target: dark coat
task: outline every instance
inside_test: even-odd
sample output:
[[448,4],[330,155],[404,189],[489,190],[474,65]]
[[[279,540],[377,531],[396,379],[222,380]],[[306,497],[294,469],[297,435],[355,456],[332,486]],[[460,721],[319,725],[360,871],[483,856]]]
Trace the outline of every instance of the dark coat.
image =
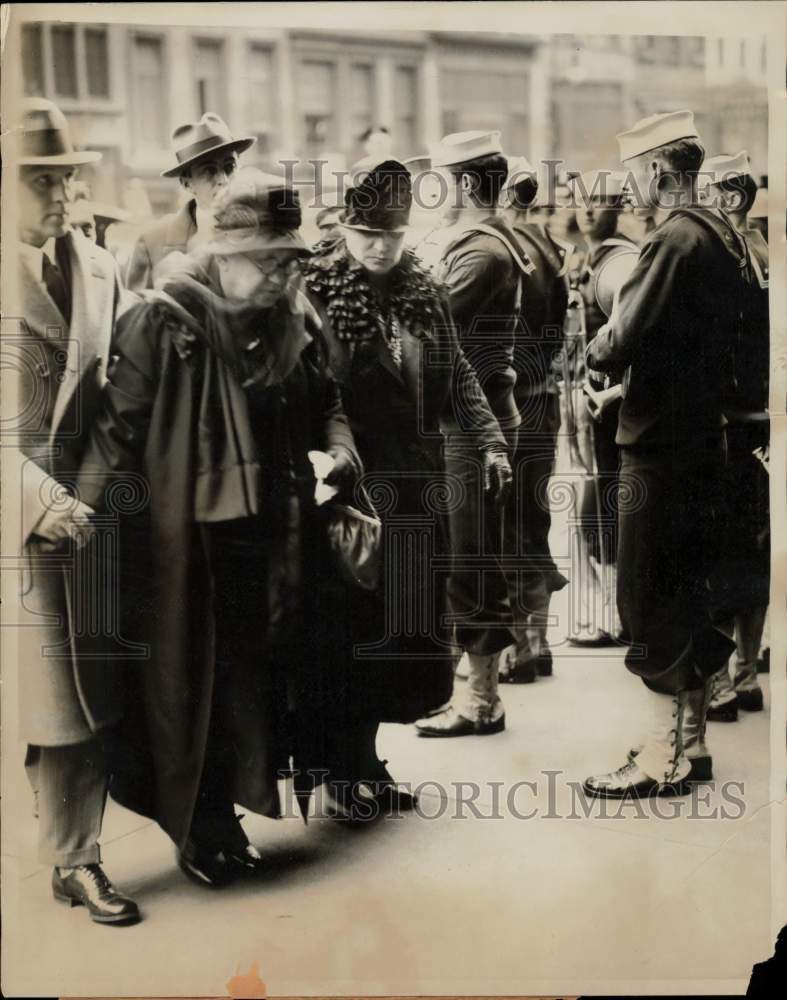
[[[150,654],[145,664],[129,667],[127,715],[111,792],[122,803],[157,820],[179,845],[188,833],[204,763],[215,698],[210,548],[207,542],[213,524],[282,517],[274,536],[287,552],[289,531],[306,532],[314,486],[307,450],[342,446],[354,456],[354,447],[337,388],[326,370],[319,319],[301,295],[292,305],[292,315],[304,325],[309,339],[284,381],[266,391],[276,394],[279,432],[287,434],[294,475],[284,481],[259,463],[260,448],[276,450],[274,426],[254,426],[249,402],[225,362],[199,342],[185,361],[172,334],[167,307],[145,303],[132,310],[119,326],[115,342],[116,357],[104,397],[104,410],[94,427],[79,479],[84,496],[100,505],[115,477],[121,484],[125,473],[139,473],[150,491],[147,505],[123,525],[122,590],[127,630],[149,644]],[[225,713],[233,747],[254,746],[253,758],[238,756],[226,787],[233,800],[257,812],[276,815],[276,765],[286,762],[290,747],[274,746],[281,733],[271,732],[269,703],[256,704],[251,690],[235,683]],[[292,505],[279,502],[289,496],[300,504],[296,523],[290,523]],[[244,759],[254,759],[255,767],[244,766]]]
[[[22,554],[17,658],[20,665],[20,736],[32,745],[56,746],[84,742],[117,719],[120,711],[112,653],[115,648],[113,623],[97,616],[97,606],[79,604],[88,589],[80,586],[80,578],[101,568],[99,541],[78,552],[66,542],[54,553],[34,531],[49,504],[56,504],[78,469],[89,431],[100,402],[113,326],[124,300],[116,264],[109,253],[75,232],[59,238],[57,259],[69,287],[71,322],[67,323],[41,281],[21,252],[17,303],[4,302],[5,315],[24,317],[16,337],[7,336],[5,346],[10,358],[18,357],[18,403],[20,418],[4,430],[4,445],[11,446],[18,465],[17,487],[21,492]],[[102,575],[99,587],[112,586]]]
[[[466,445],[475,451],[488,447],[505,448],[505,441],[474,375],[460,349],[445,299],[438,294],[437,314],[428,335],[419,335],[401,324],[402,364],[399,370],[382,336],[356,342],[340,339],[333,328],[328,334],[330,365],[342,389],[342,398],[364,468],[364,481],[385,527],[383,584],[376,593],[346,591],[347,609],[333,607],[334,622],[342,622],[344,636],[333,645],[341,662],[334,664],[341,711],[379,721],[411,722],[447,702],[452,692],[453,662],[446,622],[446,581],[449,551],[444,517],[451,503],[466,502],[444,475],[443,428],[467,427],[472,437]],[[325,605],[314,618],[325,623],[330,618]],[[324,643],[327,657],[331,651],[330,643]]]
[[515,441],[520,419],[514,396],[516,373],[513,365],[515,333],[523,296],[523,282],[534,268],[516,237],[501,217],[491,212],[482,224],[500,234],[503,239],[472,227],[457,226],[457,235],[447,244],[435,274],[447,291],[449,307],[463,351],[478,377],[493,413],[511,441]]
[[743,291],[742,270],[748,257],[742,240],[725,216],[707,209],[674,210],[643,244],[637,265],[619,293],[618,308],[587,349],[590,366],[616,375],[626,371],[616,442],[623,447],[640,446],[671,452],[684,450],[693,439],[723,432],[723,408],[733,377],[732,358],[739,325]]
[[189,240],[197,231],[195,216],[196,201],[192,199],[177,211],[162,218],[141,234],[134,247],[128,264],[125,283],[127,288],[135,292],[141,292],[148,288],[153,288],[156,268],[161,261],[173,251],[186,252]]

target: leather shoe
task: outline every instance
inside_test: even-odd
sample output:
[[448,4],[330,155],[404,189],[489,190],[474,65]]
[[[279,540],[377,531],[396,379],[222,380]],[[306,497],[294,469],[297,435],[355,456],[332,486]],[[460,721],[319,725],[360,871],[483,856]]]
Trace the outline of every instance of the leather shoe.
[[457,712],[452,706],[445,711],[415,723],[416,732],[420,737],[437,738],[445,738],[498,733],[505,730],[505,713],[501,714],[497,719],[487,722],[469,720]]
[[620,768],[613,772],[587,778],[583,784],[583,789],[589,797],[614,799],[635,798],[647,798],[651,796],[674,796],[688,794],[689,784],[686,777],[673,782],[658,782],[640,769],[635,760],[629,760]]
[[596,648],[616,646],[620,644],[617,639],[605,631],[600,629],[594,632],[584,632],[567,638],[568,644],[575,647]]
[[395,781],[387,768],[388,760],[382,760],[377,762],[372,784],[377,800],[388,810],[393,812],[412,811],[417,805],[417,797]]
[[[695,757],[686,756],[690,766],[690,769],[684,780],[688,783],[701,783],[713,781],[712,766],[712,756],[708,754]],[[630,762],[634,762],[641,749],[640,747],[635,747],[629,750],[628,759]]]
[[204,887],[219,888],[231,882],[236,870],[222,850],[214,850],[202,847],[189,839],[177,856],[178,865],[183,873],[192,881]]
[[547,649],[537,657],[535,662],[537,674],[542,677],[552,676],[553,672],[553,659],[551,650]]
[[72,907],[84,905],[93,921],[106,924],[128,924],[137,923],[140,919],[140,914],[136,903],[116,890],[98,863],[75,866],[67,875],[62,875],[57,867],[53,870],[52,887],[54,898],[59,901],[66,902]]
[[230,864],[235,866],[239,869],[241,874],[252,875],[260,874],[266,871],[266,865],[260,853],[254,845],[248,843],[242,847],[226,849],[222,852]]
[[738,718],[738,694],[735,697],[720,704],[712,704],[708,707],[707,714],[707,720],[719,722],[735,722]]
[[737,690],[737,703],[739,708],[745,711],[751,712],[762,711],[764,706],[763,693],[760,688],[748,689],[743,688]]

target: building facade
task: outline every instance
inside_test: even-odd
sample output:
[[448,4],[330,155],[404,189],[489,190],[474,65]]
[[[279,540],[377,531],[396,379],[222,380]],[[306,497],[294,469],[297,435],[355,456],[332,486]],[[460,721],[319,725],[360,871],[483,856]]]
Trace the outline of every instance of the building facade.
[[369,32],[31,22],[21,26],[22,84],[25,93],[54,99],[70,118],[79,143],[104,152],[101,170],[88,178],[96,198],[124,203],[138,214],[171,210],[180,195],[176,184],[158,174],[171,163],[171,129],[212,109],[223,116],[235,134],[254,134],[258,141],[244,160],[274,170],[278,161],[324,160],[327,171],[345,169],[363,154],[361,134],[374,124],[390,129],[395,156],[416,156],[446,132],[480,128],[501,129],[508,151],[537,161],[561,156],[570,170],[618,164],[614,134],[642,115],[693,105],[710,153],[748,148],[761,175],[767,171],[767,102],[763,40],[749,40],[743,49],[731,40],[645,36],[540,36],[442,32]]

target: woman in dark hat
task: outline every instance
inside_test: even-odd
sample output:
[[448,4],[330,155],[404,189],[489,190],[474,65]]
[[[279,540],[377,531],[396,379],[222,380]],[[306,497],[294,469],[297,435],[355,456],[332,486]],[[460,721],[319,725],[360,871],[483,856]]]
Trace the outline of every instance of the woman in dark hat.
[[462,503],[461,485],[445,479],[443,460],[443,428],[449,425],[474,434],[485,469],[505,442],[474,375],[459,348],[443,293],[404,241],[412,199],[411,177],[403,163],[390,159],[360,174],[346,195],[340,237],[318,244],[306,267],[306,285],[327,315],[330,367],[340,385],[345,408],[364,467],[363,482],[383,521],[383,580],[376,591],[348,590],[347,603],[315,615],[314,624],[333,629],[343,624],[344,640],[326,636],[321,644],[334,679],[335,744],[328,756],[336,797],[351,807],[361,798],[390,799],[401,808],[411,806],[414,800],[397,785],[376,752],[376,735],[380,722],[410,723],[442,706],[452,696],[453,658],[446,620],[445,580],[448,568],[445,514],[452,503]]
[[157,820],[176,843],[181,870],[203,884],[220,885],[239,872],[259,869],[261,857],[245,836],[232,803],[273,818],[281,814],[276,779],[287,769],[294,736],[288,724],[298,691],[304,572],[317,572],[308,562],[315,481],[308,451],[326,451],[335,459],[329,480],[339,484],[356,475],[357,457],[337,387],[327,372],[321,344],[321,321],[301,289],[300,263],[308,251],[299,234],[300,208],[296,194],[279,180],[251,168],[235,175],[216,207],[216,238],[193,256],[172,257],[160,290],[124,316],[115,337],[116,359],[79,479],[80,492],[98,509],[110,509],[120,489],[138,490],[140,500],[120,523],[122,636],[149,647],[148,659],[128,666],[127,711],[111,792],[117,801]]

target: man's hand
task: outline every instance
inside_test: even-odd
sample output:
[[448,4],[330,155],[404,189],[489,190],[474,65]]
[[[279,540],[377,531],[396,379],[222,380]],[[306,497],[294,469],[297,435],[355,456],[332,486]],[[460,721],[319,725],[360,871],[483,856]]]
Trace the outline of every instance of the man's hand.
[[513,475],[508,458],[504,451],[492,448],[483,452],[484,487],[486,492],[490,493],[497,506],[502,506],[505,502],[511,487]]
[[90,519],[94,512],[92,508],[74,498],[69,506],[63,509],[48,509],[36,526],[34,534],[42,538],[54,546],[70,538],[74,540],[78,547],[84,546],[95,531]]
[[350,453],[345,447],[336,446],[329,449],[328,453],[334,460],[334,465],[324,479],[326,484],[341,489],[348,489],[352,487],[358,477],[358,471]]

